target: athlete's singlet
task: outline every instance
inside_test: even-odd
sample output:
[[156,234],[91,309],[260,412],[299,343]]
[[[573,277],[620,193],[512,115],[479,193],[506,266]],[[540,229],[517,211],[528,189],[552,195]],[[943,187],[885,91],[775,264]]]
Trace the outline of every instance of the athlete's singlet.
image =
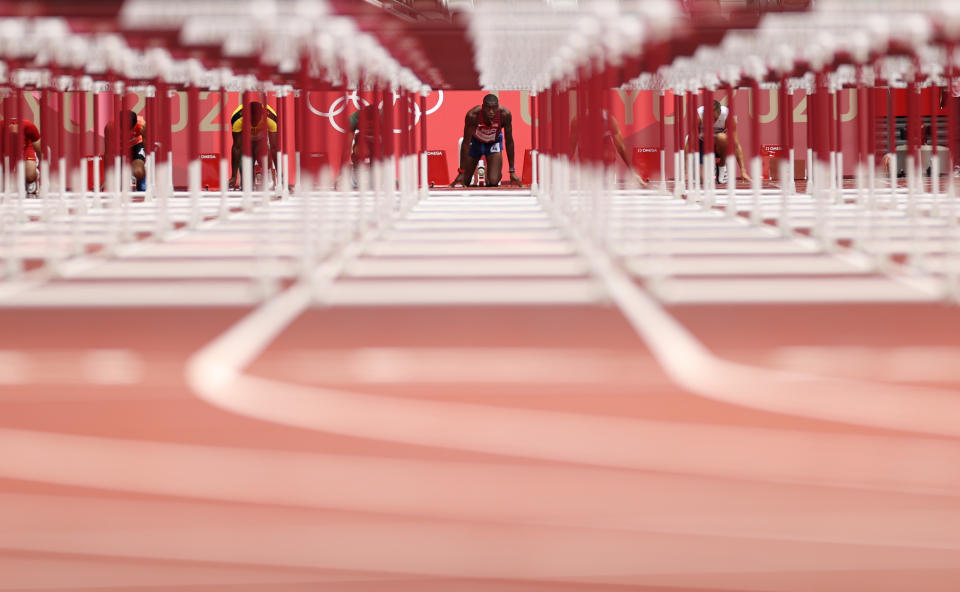
[[143,143],[142,133],[145,126],[145,120],[141,117],[137,115],[137,121],[133,128],[128,132],[127,147],[131,148],[139,144]]
[[[721,106],[721,112],[713,121],[714,134],[726,132],[727,130],[727,120],[730,112],[728,106]],[[700,106],[697,110],[698,115],[701,121],[703,120],[703,113],[704,107]],[[702,139],[703,135],[702,128],[698,136]]]
[[[23,158],[30,160],[38,160],[32,143],[40,139],[39,130],[33,122],[28,120],[23,120]],[[9,138],[8,140],[10,146],[14,145],[18,132],[18,128],[21,122],[15,118],[0,120],[0,129],[3,129]]]
[[483,121],[482,112],[478,117],[478,123],[472,136],[479,141],[485,143],[489,143],[497,141],[499,137],[501,129],[501,114],[499,108],[492,121],[489,125]]

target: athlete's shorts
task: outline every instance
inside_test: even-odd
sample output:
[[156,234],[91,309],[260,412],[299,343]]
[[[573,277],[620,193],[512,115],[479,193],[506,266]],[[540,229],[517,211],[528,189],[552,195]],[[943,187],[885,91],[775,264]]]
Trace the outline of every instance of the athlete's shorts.
[[[704,143],[703,138],[699,138],[699,154],[700,162],[703,163],[704,151]],[[725,129],[717,132],[718,133],[725,133]],[[717,155],[716,150],[713,154]],[[714,143],[715,148],[717,143]]]
[[131,160],[138,160],[145,161],[145,147],[143,142],[140,142],[130,148],[131,152],[130,153]]
[[[700,138],[700,162],[703,163],[703,138]],[[713,153],[715,157],[717,153],[715,147]],[[716,146],[716,143],[714,143],[714,146]]]
[[257,136],[253,136],[251,139],[251,155],[255,157],[255,158],[261,156],[270,152],[273,148],[271,143],[269,137]]
[[485,155],[501,153],[503,146],[503,136],[502,132],[495,141],[487,143],[482,142],[472,136],[468,153],[471,158],[478,159]]

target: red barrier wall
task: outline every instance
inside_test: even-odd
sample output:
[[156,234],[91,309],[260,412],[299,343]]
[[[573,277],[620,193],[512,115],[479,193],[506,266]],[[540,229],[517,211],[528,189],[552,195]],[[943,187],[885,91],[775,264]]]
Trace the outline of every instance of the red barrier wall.
[[[175,92],[171,99],[171,125],[173,134],[174,182],[179,188],[186,185],[187,126],[200,125],[200,152],[222,152],[222,127],[240,101],[240,92],[227,93],[226,107],[221,106],[217,92],[201,92],[199,114],[188,113],[186,92]],[[343,93],[331,91],[313,91],[309,96],[308,120],[301,124],[309,151],[329,152],[335,165],[340,163],[348,116],[359,106],[379,99],[381,95],[367,92],[345,97]],[[760,90],[759,115],[754,113],[749,89],[716,90],[715,98],[731,106],[742,146],[748,155],[755,142],[764,145],[782,144],[779,120],[785,111],[776,91]],[[485,91],[438,92],[430,93],[427,99],[428,150],[445,150],[451,179],[458,165],[458,141],[463,131],[463,117],[467,110],[480,103]],[[660,126],[659,100],[655,91],[611,91],[611,112],[619,124],[630,155],[634,148],[659,148]],[[517,170],[523,171],[525,151],[531,146],[529,92],[504,91],[499,93],[501,104],[513,113]],[[853,175],[857,152],[857,127],[860,116],[855,90],[844,90],[838,93],[845,175]],[[98,152],[102,152],[102,126],[111,116],[111,94],[102,92],[97,100],[99,130],[94,130],[94,101],[88,101],[85,133],[81,149],[84,154],[93,154],[95,137]],[[77,150],[76,136],[83,101],[79,93],[65,93],[65,107],[62,116],[50,111],[51,121],[62,122],[67,153],[72,160]],[[799,91],[792,98],[796,158],[805,159],[807,103],[805,92]],[[289,153],[294,148],[294,100],[292,96],[285,97],[281,106],[274,95],[267,101],[280,111],[284,146]],[[669,155],[675,149],[673,127],[676,123],[673,95],[668,92],[665,103],[666,147]],[[887,109],[886,91],[881,89],[873,96],[879,128],[885,127]],[[24,115],[40,124],[37,93],[25,93],[24,98]],[[906,89],[894,90],[894,115],[906,116]],[[125,106],[141,111],[145,103],[143,96],[128,94],[124,100]],[[920,99],[921,115],[931,114],[931,89],[925,89]],[[749,121],[760,116],[760,138],[751,138]],[[421,119],[419,105],[410,105],[411,119]],[[941,130],[945,129],[946,112],[940,109]],[[667,158],[668,176],[672,176],[672,158]],[[395,100],[395,114],[406,104]],[[878,141],[878,151],[887,148]]]

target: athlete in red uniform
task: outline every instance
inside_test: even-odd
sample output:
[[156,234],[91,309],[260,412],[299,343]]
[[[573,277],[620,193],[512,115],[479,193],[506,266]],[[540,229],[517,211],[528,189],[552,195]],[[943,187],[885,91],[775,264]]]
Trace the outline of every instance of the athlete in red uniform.
[[[41,152],[40,133],[34,122],[27,120],[22,120],[23,130],[23,150],[22,157],[25,162],[25,181],[29,190],[32,183],[36,182],[38,175],[38,156]],[[15,146],[20,127],[21,121],[15,118],[0,120],[0,124],[6,136],[6,146],[10,147]]]
[[509,110],[500,106],[496,95],[489,94],[484,97],[482,104],[472,108],[466,113],[458,173],[451,186],[458,184],[469,186],[480,158],[486,158],[486,186],[498,186],[502,176],[502,148],[506,147],[511,182],[522,187],[521,179],[516,175],[514,145],[512,133],[512,116]]
[[[145,182],[145,150],[143,136],[145,125],[144,119],[138,116],[131,110],[125,110],[121,116],[121,120],[125,122],[126,131],[121,131],[121,139],[125,142],[124,147],[128,152],[131,163],[132,173],[136,181],[136,189],[141,191],[146,189]],[[112,162],[111,156],[114,145],[113,134],[116,122],[112,120],[105,125],[104,130],[106,163]]]

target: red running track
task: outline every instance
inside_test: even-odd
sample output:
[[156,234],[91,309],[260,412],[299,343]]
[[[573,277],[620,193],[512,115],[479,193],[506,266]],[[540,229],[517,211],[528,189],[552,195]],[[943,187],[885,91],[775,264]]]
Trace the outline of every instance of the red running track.
[[[422,445],[396,438],[297,428],[221,410],[196,397],[183,377],[188,357],[247,313],[241,309],[3,310],[1,349],[24,351],[20,382],[8,371],[0,400],[4,473],[0,563],[5,589],[84,590],[833,590],[951,590],[960,575],[956,439],[761,411],[694,396],[675,385],[620,314],[610,307],[317,308],[300,315],[248,368],[251,375],[395,403],[418,402],[452,441],[469,432],[476,446]],[[798,306],[677,306],[669,312],[721,358],[772,368],[808,363],[858,379],[930,386],[925,380],[877,372],[876,355],[895,361],[905,347],[927,347],[949,356],[957,335],[959,313],[936,305]],[[105,385],[86,354],[122,350],[139,370]],[[483,450],[503,433],[473,433],[472,416],[499,421],[516,450]],[[387,405],[365,421],[389,432],[397,418]],[[872,459],[846,484],[830,477],[858,459]],[[811,346],[853,361],[839,365],[809,352]],[[466,409],[462,425],[443,425],[447,414]],[[954,389],[957,380],[944,372],[936,385]],[[549,440],[554,425],[566,426],[568,437]]]

